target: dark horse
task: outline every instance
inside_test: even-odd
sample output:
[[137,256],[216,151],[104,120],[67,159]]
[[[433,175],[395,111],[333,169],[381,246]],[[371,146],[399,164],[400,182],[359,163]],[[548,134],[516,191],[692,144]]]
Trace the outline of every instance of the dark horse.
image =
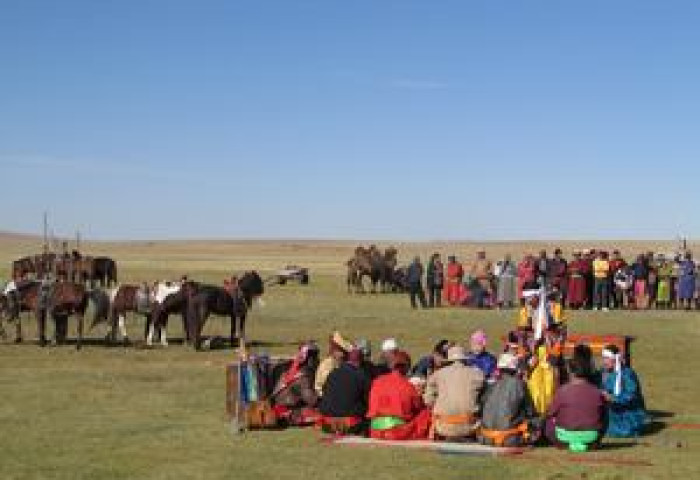
[[40,346],[46,346],[46,319],[49,315],[54,320],[57,343],[62,341],[65,336],[65,326],[70,315],[75,314],[78,318],[78,336],[76,346],[77,350],[82,347],[82,343],[85,312],[88,306],[89,294],[83,285],[67,282],[58,282],[45,285],[35,281],[19,283],[15,292],[16,296],[14,300],[10,302],[6,299],[1,303],[8,306],[10,317],[17,322],[17,330],[16,343],[22,339],[19,313],[23,311],[34,311],[37,320],[39,341]]
[[256,271],[251,271],[246,273],[238,279],[237,285],[231,293],[221,287],[215,286],[200,287],[196,293],[189,299],[188,308],[188,327],[190,331],[190,337],[196,349],[201,348],[201,334],[204,326],[210,314],[229,316],[231,320],[230,333],[231,346],[238,339],[240,345],[245,343],[245,322],[248,311],[251,307],[253,301],[264,293],[264,283]]
[[160,283],[155,285],[153,290],[152,299],[153,303],[150,320],[147,316],[145,330],[146,344],[150,346],[156,333],[160,334],[160,341],[163,346],[167,346],[166,329],[169,316],[172,314],[181,313],[183,321],[183,329],[186,342],[191,340],[189,328],[187,326],[187,314],[189,301],[202,286],[201,284],[191,281],[187,281],[179,285],[175,284],[171,285]]
[[117,267],[116,263],[112,258],[106,257],[93,257],[94,278],[100,283],[100,286],[109,288],[113,284],[117,285]]

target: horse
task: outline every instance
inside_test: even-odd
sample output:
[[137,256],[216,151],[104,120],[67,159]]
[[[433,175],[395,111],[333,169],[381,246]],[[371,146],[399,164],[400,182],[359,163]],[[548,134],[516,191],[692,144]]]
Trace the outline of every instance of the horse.
[[92,288],[94,285],[96,278],[96,271],[93,257],[87,256],[78,256],[77,259],[74,255],[73,261],[74,281],[78,283],[87,284]]
[[150,320],[147,316],[145,331],[146,344],[150,347],[153,343],[153,339],[156,332],[160,334],[160,341],[162,346],[168,346],[166,331],[167,327],[168,316],[175,313],[181,313],[183,321],[183,328],[186,342],[190,341],[189,330],[187,326],[187,307],[189,299],[201,285],[192,281],[186,281],[182,283],[176,283],[158,282],[154,287],[151,294],[153,305]]
[[100,286],[109,288],[113,284],[117,285],[117,267],[116,263],[112,258],[106,257],[93,257],[94,267],[94,278],[100,282]]
[[36,273],[36,269],[35,260],[31,257],[22,257],[12,262],[11,273],[12,271],[12,278],[17,279],[23,278],[29,275],[29,274]]
[[98,289],[92,290],[89,295],[96,308],[94,320],[90,328],[94,328],[98,323],[107,322],[110,326],[110,332],[106,338],[111,342],[116,342],[117,336],[117,326],[125,346],[130,343],[125,323],[128,312],[145,314],[148,324],[150,321],[152,301],[148,285],[121,285],[105,292]]
[[44,283],[36,281],[17,283],[16,297],[16,305],[10,315],[17,323],[17,333],[16,342],[21,341],[20,311],[33,311],[37,319],[39,343],[42,347],[47,344],[45,331],[46,325],[46,318],[49,314],[55,322],[55,342],[59,343],[65,338],[65,328],[68,317],[74,313],[78,318],[78,336],[76,346],[78,350],[82,347],[84,316],[87,309],[89,298],[88,292],[83,285],[67,282]]
[[190,298],[188,306],[188,326],[190,330],[190,337],[194,344],[195,349],[201,349],[201,333],[210,313],[229,316],[231,320],[230,333],[231,346],[238,338],[240,346],[245,344],[245,324],[247,313],[251,307],[253,301],[264,293],[264,283],[258,273],[251,270],[240,277],[235,288],[230,292],[221,287],[215,286],[200,287],[196,293]]
[[15,343],[21,343],[23,339],[21,324],[21,312],[29,312],[33,310],[29,303],[26,300],[28,291],[33,289],[39,285],[39,282],[32,280],[26,280],[22,281],[10,281],[0,295],[0,332],[3,338],[6,336],[2,321],[5,317],[10,322],[15,323]]

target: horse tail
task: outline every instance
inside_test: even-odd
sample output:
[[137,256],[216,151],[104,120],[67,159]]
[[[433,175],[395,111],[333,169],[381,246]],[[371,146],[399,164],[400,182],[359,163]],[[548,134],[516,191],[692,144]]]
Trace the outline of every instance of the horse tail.
[[111,304],[109,296],[101,290],[93,289],[88,294],[95,307],[93,319],[90,329],[94,328],[97,324],[108,321],[110,312]]

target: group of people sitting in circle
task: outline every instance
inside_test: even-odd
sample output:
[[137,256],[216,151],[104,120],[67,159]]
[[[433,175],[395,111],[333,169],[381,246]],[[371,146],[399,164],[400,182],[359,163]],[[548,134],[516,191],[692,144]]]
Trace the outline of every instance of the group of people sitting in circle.
[[308,343],[301,346],[291,364],[277,382],[270,400],[276,416],[288,425],[316,425],[325,432],[336,434],[367,435],[372,438],[394,440],[430,439],[438,441],[471,441],[494,446],[517,446],[551,444],[578,452],[599,446],[603,437],[633,437],[642,434],[647,419],[641,387],[636,374],[626,363],[618,346],[608,345],[601,352],[602,369],[597,369],[591,348],[585,344],[577,345],[569,358],[564,358],[562,346],[566,335],[566,325],[555,321],[540,332],[531,325],[519,325],[507,335],[503,349],[498,356],[487,351],[487,335],[479,329],[469,336],[468,348],[445,338],[437,342],[432,352],[415,362],[394,338],[384,339],[378,358],[373,362],[370,343],[363,339],[351,343],[336,331],[330,338],[328,355],[321,360],[317,344]]

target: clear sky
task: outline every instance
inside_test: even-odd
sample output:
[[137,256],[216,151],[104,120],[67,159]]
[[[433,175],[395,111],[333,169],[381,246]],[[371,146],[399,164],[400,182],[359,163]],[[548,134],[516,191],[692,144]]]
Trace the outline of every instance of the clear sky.
[[679,234],[700,237],[700,193],[700,1],[593,0],[589,1],[421,0],[119,0],[1,0],[0,5],[0,167],[4,205],[0,212],[0,230],[41,232],[41,214],[46,208],[56,234],[72,235],[76,229],[92,239],[285,237],[407,239],[671,238]]

